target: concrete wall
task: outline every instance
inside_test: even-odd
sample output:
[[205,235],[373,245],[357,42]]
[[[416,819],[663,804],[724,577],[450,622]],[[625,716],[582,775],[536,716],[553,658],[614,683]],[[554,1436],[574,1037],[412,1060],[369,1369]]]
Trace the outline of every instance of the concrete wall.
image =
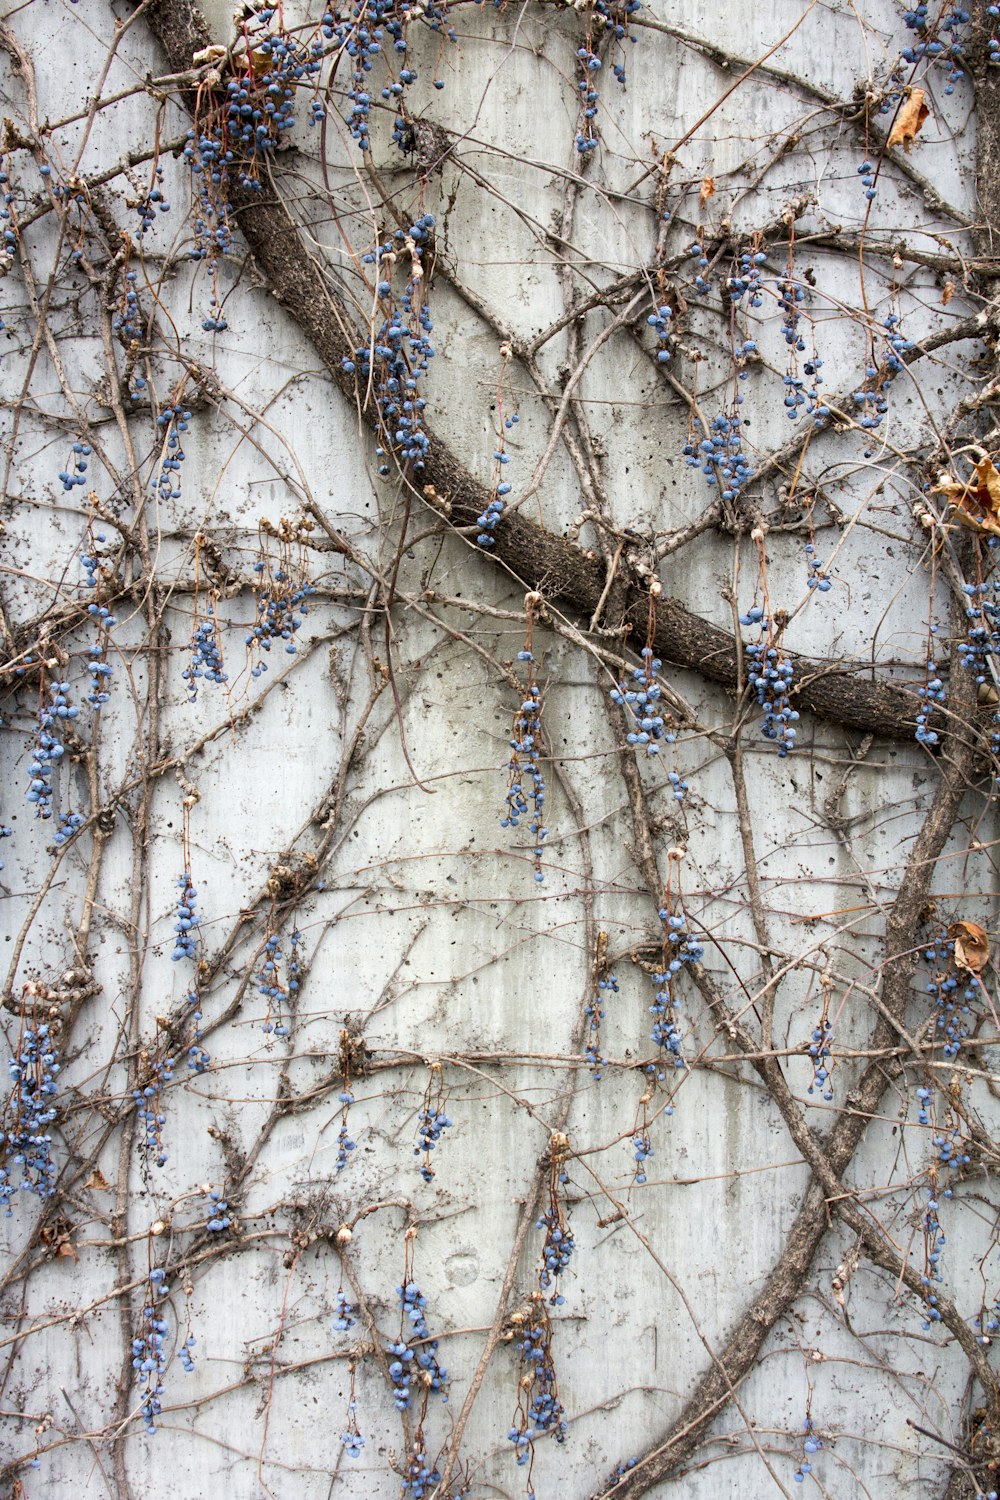
[[[9,14],[6,157],[16,241],[3,282],[5,432],[3,750],[7,1050],[47,1023],[59,1046],[51,1196],[15,1189],[3,1236],[5,1482],[14,1495],[380,1497],[395,1494],[415,1442],[447,1469],[463,1426],[449,1493],[521,1495],[527,1478],[508,1433],[531,1398],[513,1336],[538,1284],[549,1182],[576,1244],[548,1316],[566,1439],[537,1435],[530,1484],[539,1497],[604,1494],[615,1465],[655,1449],[697,1413],[689,1404],[779,1263],[811,1178],[777,1105],[688,972],[677,981],[686,1068],[646,1080],[660,924],[612,725],[615,639],[558,609],[535,626],[549,832],[536,883],[528,832],[501,828],[511,719],[523,695],[524,583],[379,470],[374,440],[235,235],[215,268],[227,328],[213,332],[209,263],[191,260],[190,172],[176,153],[190,116],[148,26],[121,7],[34,0]],[[661,562],[663,590],[724,629],[755,603],[791,614],[781,646],[923,685],[930,623],[947,635],[950,538],[933,553],[912,514],[929,452],[960,475],[976,418],[951,419],[990,373],[971,338],[920,359],[894,380],[875,436],[852,425],[871,326],[881,369],[887,314],[918,341],[976,312],[981,292],[949,269],[976,214],[970,89],[935,63],[926,83],[934,110],[911,154],[884,158],[870,215],[857,170],[866,152],[858,88],[882,89],[908,33],[894,7],[722,10],[656,2],[630,20],[627,88],[600,69],[597,150],[578,153],[576,59],[597,14],[590,8],[456,6],[453,43],[418,18],[408,29],[409,110],[451,155],[425,179],[391,141],[392,110],[374,113],[370,172],[344,125],[349,59],[322,63],[326,125],[298,124],[264,168],[264,194],[283,193],[330,282],[330,317],[371,317],[361,255],[401,217],[437,216],[427,419],[469,472],[489,486],[500,375],[513,503],[549,457],[526,516],[599,552],[631,534],[655,541],[698,519],[717,494],[681,450],[739,391],[743,439],[758,468],[805,426],[786,421],[779,281],[787,255],[786,207],[805,199],[794,254],[804,341],[845,415],[747,489],[767,521],[765,593],[752,509],[707,528]],[[738,721],[774,1011],[770,1043],[806,1123],[824,1139],[865,1070],[882,977],[885,919],[940,773],[913,737],[874,740],[803,713],[791,756],[759,736],[760,712],[694,671],[669,668],[663,679],[692,709],[675,745],[638,764],[657,862],[720,996],[757,1039],[767,983],[726,747]],[[830,1496],[941,1495],[971,1405],[968,1356],[892,1273],[856,1251],[857,1234],[833,1210],[794,1294],[677,1477],[656,1479],[652,1494],[759,1497],[797,1489],[807,1415],[821,1441],[805,1479]],[[901,1263],[923,1271],[933,1132],[989,1130],[995,1095],[988,1045],[946,1059],[930,1034],[922,968],[905,1023],[919,1046],[887,1085],[845,1181]],[[997,1294],[993,1181],[973,1164],[961,1184],[941,1168],[942,1286],[967,1326]],[[937,873],[938,923],[994,920],[993,817],[983,783],[971,787]],[[451,1395],[395,1410],[384,1350],[399,1337],[401,1282],[418,1283]],[[54,772],[50,821],[25,800],[42,707],[62,679],[78,712]],[[725,235],[767,253],[759,310],[721,298],[735,252],[723,248],[702,298],[685,246]],[[246,653],[263,581],[312,585],[295,652]],[[621,300],[504,364],[503,337],[526,343],[585,299],[637,272],[635,320],[598,344]],[[149,1271],[162,1272],[162,1411],[150,1436],[143,1421]],[[581,1062],[600,931],[619,985],[606,1002],[600,1081]],[[827,992],[835,1035],[832,1101],[812,1092],[807,1047]],[[183,678],[213,595],[227,684]],[[189,868],[198,894],[194,952],[174,960],[178,877]],[[158,141],[168,211],[139,242],[137,210]],[[666,374],[643,318],[672,288],[677,332]],[[171,400],[191,413],[165,497],[156,486],[172,427],[155,419]],[[815,545],[834,586],[806,589],[808,527],[788,488],[814,498]],[[450,1119],[423,1179],[417,1132],[428,1100]],[[585,356],[569,434],[546,453],[568,372]],[[130,268],[142,310],[131,352],[116,335]],[[26,1106],[14,1082],[5,1124],[11,1183]],[[88,705],[88,661],[112,666],[106,706]],[[131,1096],[148,1088],[158,1142],[148,1151]],[[321,8],[285,7],[284,24],[308,42]],[[75,441],[90,445],[85,483],[64,488]],[[280,1012],[259,987],[276,937]],[[731,349],[753,336],[760,354],[736,382]],[[100,637],[85,608],[112,599],[116,625]],[[205,9],[220,44],[233,37],[225,4]],[[869,157],[895,116],[871,107]],[[733,81],[791,29],[779,51],[738,89]],[[341,1443],[353,1392],[360,1457]],[[60,846],[52,834],[71,810],[84,825]],[[84,556],[100,555],[101,588],[87,592]],[[576,526],[590,487],[605,515]],[[917,1088],[931,1085],[932,1123],[920,1122]],[[648,1130],[653,1154],[637,1167],[633,1138]],[[570,1141],[549,1178],[553,1130]],[[338,1289],[357,1321],[336,1328]],[[657,160],[677,156],[658,199]]]

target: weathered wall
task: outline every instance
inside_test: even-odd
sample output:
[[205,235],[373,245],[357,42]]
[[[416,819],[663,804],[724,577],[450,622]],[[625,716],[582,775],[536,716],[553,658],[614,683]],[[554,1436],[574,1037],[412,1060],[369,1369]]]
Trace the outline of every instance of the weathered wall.
[[[314,7],[288,7],[255,33],[318,39],[322,60],[247,209],[230,167],[232,241],[193,261],[192,175],[179,150],[193,108],[209,134],[219,78],[178,76],[204,39],[183,5],[126,9],[31,0],[4,20],[9,251],[3,283],[5,447],[2,698],[5,1029],[12,1057],[47,1023],[61,1062],[45,1141],[28,1148],[32,1061],[6,1104],[3,1401],[11,1495],[290,1496],[524,1493],[529,1433],[536,1494],[787,1495],[804,1476],[831,1496],[944,1493],[957,1449],[980,1462],[970,1494],[993,1480],[971,1411],[997,1405],[974,1319],[996,1299],[992,970],[974,982],[958,1058],[942,1050],[928,980],[958,973],[951,947],[913,974],[913,956],[954,921],[994,921],[994,828],[987,737],[972,749],[975,685],[948,656],[973,584],[990,577],[991,548],[952,526],[927,481],[944,468],[960,481],[995,440],[990,400],[992,267],[966,264],[976,215],[974,88],[931,54],[892,70],[919,38],[893,7],[760,7],[707,20],[690,4],[606,12],[636,40],[601,40],[596,150],[578,152],[578,48],[598,43],[601,10],[456,6],[451,42],[419,15],[406,22],[410,153],[398,151],[377,92],[401,64],[389,42],[374,63],[370,154],[346,132],[349,59]],[[819,657],[846,665],[854,717],[802,713],[792,754],[777,756],[754,698],[678,642],[661,677],[677,736],[655,759],[629,749],[609,690],[640,658],[651,567],[668,595],[725,632],[756,605],[742,638],[796,653],[796,689]],[[423,473],[370,431],[379,394],[340,355],[378,342],[389,295],[362,254],[427,212],[436,220],[414,295],[426,288],[435,354],[418,385],[436,441]],[[526,589],[542,708],[546,837],[535,878],[530,833],[502,827],[511,721],[525,693]],[[450,1392],[395,1409],[389,1372],[403,1280],[419,1284]],[[682,1069],[650,1039],[664,908],[704,952],[675,983]],[[731,411],[756,473],[727,500],[683,454]],[[564,544],[559,569],[608,564],[611,588],[593,622],[510,517],[515,505]],[[490,496],[500,393],[507,514],[490,549],[441,513],[447,474],[454,522],[475,516],[452,459]],[[71,684],[49,820],[25,799],[43,715],[57,681]],[[567,1426],[517,1418],[541,1389],[517,1349],[541,1308]],[[292,650],[246,651],[258,610],[308,583]],[[586,1063],[587,1017],[604,940],[618,992],[604,991],[600,1079]],[[788,422],[782,398],[819,355],[825,420]],[[215,609],[226,683],[189,680],[193,637]],[[564,1275],[538,1295],[546,1209],[575,1242]],[[933,109],[909,155],[884,144],[913,84]],[[919,690],[941,670],[950,696],[930,743],[913,739]],[[826,996],[836,1062],[826,1100],[806,1053]],[[764,255],[760,306],[726,289],[743,250]],[[938,1324],[918,1283],[936,1246],[931,1191],[944,1237]],[[199,921],[175,962],[178,878],[188,869]],[[899,733],[872,739],[857,727],[891,682]],[[420,1110],[441,1106],[450,1121],[421,1176]],[[158,163],[169,207],[140,238],[138,210]],[[803,292],[790,367],[778,282]],[[163,1344],[152,1372],[145,1310],[159,1281]],[[397,244],[390,296],[397,308],[415,259]],[[86,702],[93,662],[111,666],[101,709]],[[667,364],[646,318],[671,304]],[[235,36],[226,4],[204,10],[219,44]],[[75,441],[90,446],[83,483],[64,486]],[[866,155],[879,169],[871,208],[856,170]],[[159,1117],[148,1151],[132,1091]],[[895,372],[885,318],[912,344]],[[831,583],[809,590],[807,543]],[[353,1392],[360,1456],[343,1444]],[[116,616],[102,634],[86,607],[96,599]],[[957,28],[970,74],[976,21]],[[416,1452],[439,1477],[406,1477]],[[934,1135],[969,1161],[949,1169]],[[142,1417],[159,1382],[154,1436]],[[336,1328],[338,1290],[355,1322]]]

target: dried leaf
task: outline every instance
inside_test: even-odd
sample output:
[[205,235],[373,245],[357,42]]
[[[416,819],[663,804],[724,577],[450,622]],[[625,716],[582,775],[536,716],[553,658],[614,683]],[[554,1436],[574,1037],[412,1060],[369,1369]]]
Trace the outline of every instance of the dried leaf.
[[706,176],[701,183],[699,195],[700,204],[703,209],[710,198],[715,195],[716,190],[714,178],[710,176]]
[[67,1219],[60,1217],[43,1227],[40,1232],[40,1238],[42,1243],[59,1258],[70,1258],[75,1261],[79,1258],[71,1240],[71,1236],[74,1227]]
[[926,103],[925,91],[921,89],[913,89],[899,110],[887,142],[889,148],[901,145],[907,154],[918,133],[930,115],[930,110]]
[[95,1168],[83,1187],[99,1191],[111,1191],[111,1186],[99,1168]]
[[942,306],[947,306],[954,294],[956,288],[954,281],[947,280],[943,283],[941,300]]
[[976,467],[972,484],[963,484],[945,473],[941,475],[932,492],[946,495],[950,504],[955,508],[957,519],[970,528],[981,533],[1000,535],[1000,476],[990,457],[984,457]]
[[989,941],[985,930],[977,923],[965,921],[956,921],[948,928],[948,934],[955,944],[955,959],[958,966],[976,975],[980,974],[989,958]]

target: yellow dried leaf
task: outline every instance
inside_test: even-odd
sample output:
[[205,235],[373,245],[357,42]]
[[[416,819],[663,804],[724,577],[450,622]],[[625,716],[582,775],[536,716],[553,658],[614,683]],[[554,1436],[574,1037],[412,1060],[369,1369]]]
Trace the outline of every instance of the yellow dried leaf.
[[986,932],[978,923],[964,921],[956,921],[948,928],[948,935],[955,943],[955,959],[958,966],[974,974],[979,974],[989,959],[989,944]]
[[941,475],[932,492],[946,495],[949,503],[955,508],[956,518],[969,528],[982,533],[1000,535],[1000,475],[988,455],[975,468],[973,481],[969,484],[963,484],[946,474]]
[[714,178],[710,176],[706,176],[701,183],[699,195],[700,204],[703,209],[710,198],[715,195],[716,190]]
[[913,89],[899,110],[887,142],[888,149],[902,144],[904,150],[908,153],[918,133],[930,115],[930,110],[927,104],[925,91],[921,89]]

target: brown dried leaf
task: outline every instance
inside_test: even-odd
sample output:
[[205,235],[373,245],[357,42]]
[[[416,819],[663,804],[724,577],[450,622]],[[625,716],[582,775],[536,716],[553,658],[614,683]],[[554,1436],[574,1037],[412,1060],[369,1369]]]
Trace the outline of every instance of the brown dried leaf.
[[1000,535],[1000,476],[990,457],[984,457],[976,467],[973,482],[965,485],[946,474],[941,475],[932,492],[946,495],[950,504],[955,507],[957,519],[970,528],[981,533]]
[[989,943],[986,931],[977,923],[965,921],[956,921],[948,928],[948,934],[955,944],[955,959],[958,966],[976,975],[980,974],[989,958]]
[[956,289],[954,281],[946,280],[942,287],[942,293],[941,300],[942,306],[947,306],[953,296]]
[[699,197],[701,207],[704,208],[710,198],[715,195],[716,190],[714,178],[710,176],[706,176],[701,183]]
[[918,133],[930,115],[930,110],[927,104],[925,91],[921,89],[913,89],[899,111],[887,141],[888,148],[901,145],[907,154]]
[[59,1217],[43,1227],[40,1232],[40,1238],[42,1243],[59,1258],[72,1258],[75,1262],[78,1258],[76,1250],[72,1244],[71,1237],[74,1226],[65,1218]]
[[95,1168],[83,1187],[99,1191],[111,1191],[111,1186],[99,1168]]

